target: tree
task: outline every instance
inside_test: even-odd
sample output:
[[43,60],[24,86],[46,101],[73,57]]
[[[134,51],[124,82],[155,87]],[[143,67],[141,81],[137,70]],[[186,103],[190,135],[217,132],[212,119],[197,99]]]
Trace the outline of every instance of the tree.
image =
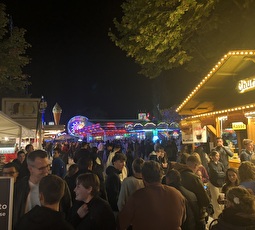
[[114,44],[127,53],[127,56],[132,57],[141,67],[140,73],[150,78],[158,77],[165,70],[169,70],[178,67],[183,66],[190,71],[194,71],[205,74],[222,55],[232,49],[250,49],[254,48],[255,0],[182,0],[173,0],[169,1],[161,0],[129,0],[121,4],[123,15],[121,20],[114,19],[115,31],[110,27],[109,35]]
[[31,46],[26,42],[24,37],[26,30],[15,27],[12,26],[12,22],[5,12],[6,6],[0,3],[0,93],[0,97],[12,95],[20,96],[27,86],[31,84],[28,80],[29,76],[23,73],[21,69],[29,63],[30,59],[25,55],[26,49]]

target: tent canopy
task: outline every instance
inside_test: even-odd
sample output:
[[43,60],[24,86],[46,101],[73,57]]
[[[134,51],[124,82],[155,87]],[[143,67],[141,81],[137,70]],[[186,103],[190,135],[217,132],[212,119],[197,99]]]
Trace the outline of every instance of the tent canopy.
[[0,139],[1,137],[20,138],[34,138],[35,136],[35,132],[32,130],[31,130],[16,122],[8,116],[1,111],[0,112]]

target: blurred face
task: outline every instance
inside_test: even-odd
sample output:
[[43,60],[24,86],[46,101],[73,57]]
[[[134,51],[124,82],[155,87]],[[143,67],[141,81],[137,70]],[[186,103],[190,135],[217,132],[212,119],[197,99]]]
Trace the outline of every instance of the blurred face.
[[217,139],[217,146],[223,146],[223,140],[221,139]]
[[92,188],[91,187],[87,189],[80,184],[76,183],[76,187],[75,187],[74,191],[76,195],[76,198],[74,198],[78,201],[82,201],[86,202],[89,198],[91,193]]
[[54,151],[53,156],[53,158],[56,158],[60,156],[60,153],[58,151]]
[[25,153],[21,153],[23,154],[19,154],[18,157],[17,157],[20,162],[23,163],[25,159]]
[[219,161],[220,157],[219,153],[217,153],[213,156],[212,157],[212,158],[214,162]]
[[245,146],[247,148],[245,149],[249,151],[249,152],[253,151],[253,143],[252,142],[250,143]]
[[3,176],[13,177],[14,179],[14,181],[15,183],[18,176],[18,173],[15,168],[16,167],[11,167],[9,168],[4,168],[3,171]]
[[229,171],[228,172],[228,178],[230,182],[234,184],[236,182],[237,178],[237,174],[235,172]]
[[125,161],[119,160],[118,160],[114,162],[114,167],[120,171],[122,171],[122,169],[123,169],[125,165]]
[[48,175],[49,174],[50,166],[48,159],[49,158],[41,158],[37,157],[34,162],[30,165],[28,165],[28,166],[30,172],[30,176],[36,180],[36,181],[40,181],[43,177]]

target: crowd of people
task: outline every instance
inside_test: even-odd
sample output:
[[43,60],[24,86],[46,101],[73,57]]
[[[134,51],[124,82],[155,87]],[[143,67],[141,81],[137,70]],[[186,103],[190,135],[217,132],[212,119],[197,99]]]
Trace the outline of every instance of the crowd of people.
[[101,141],[93,143],[82,142],[73,144],[65,143],[58,143],[52,146],[45,145],[43,150],[35,149],[32,144],[28,144],[24,150],[17,151],[17,158],[11,162],[2,165],[0,171],[3,176],[9,176],[14,178],[13,211],[12,217],[14,230],[30,229],[101,229],[109,230],[121,229],[159,229],[188,230],[255,229],[255,166],[253,162],[253,141],[247,139],[243,140],[244,148],[240,153],[241,162],[239,168],[230,168],[228,158],[233,156],[233,152],[224,144],[223,139],[218,137],[214,148],[208,153],[202,146],[192,149],[188,146],[182,145],[179,152],[174,139],[163,142],[142,141],[144,143],[129,140],[105,143]]

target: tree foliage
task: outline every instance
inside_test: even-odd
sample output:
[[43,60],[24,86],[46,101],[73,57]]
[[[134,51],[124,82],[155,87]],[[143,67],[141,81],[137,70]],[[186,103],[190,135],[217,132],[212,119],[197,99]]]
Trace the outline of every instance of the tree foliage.
[[14,27],[12,28],[11,22],[7,16],[6,11],[5,13],[6,7],[4,4],[0,4],[0,89],[1,93],[0,96],[9,96],[15,94],[17,95],[17,92],[23,92],[26,87],[31,84],[28,80],[28,75],[22,73],[22,68],[29,63],[30,59],[25,55],[26,49],[31,46],[26,42],[24,36],[27,30]]
[[154,78],[160,75],[162,71],[182,66],[191,71],[206,73],[220,57],[231,49],[251,49],[255,47],[253,42],[255,21],[255,4],[254,0],[175,0],[168,1],[162,0],[128,0],[121,4],[123,15],[119,22],[115,17],[114,22],[115,28],[110,28],[109,35],[112,41],[121,49],[126,52],[127,56],[132,57],[141,67],[140,73],[150,78]]

